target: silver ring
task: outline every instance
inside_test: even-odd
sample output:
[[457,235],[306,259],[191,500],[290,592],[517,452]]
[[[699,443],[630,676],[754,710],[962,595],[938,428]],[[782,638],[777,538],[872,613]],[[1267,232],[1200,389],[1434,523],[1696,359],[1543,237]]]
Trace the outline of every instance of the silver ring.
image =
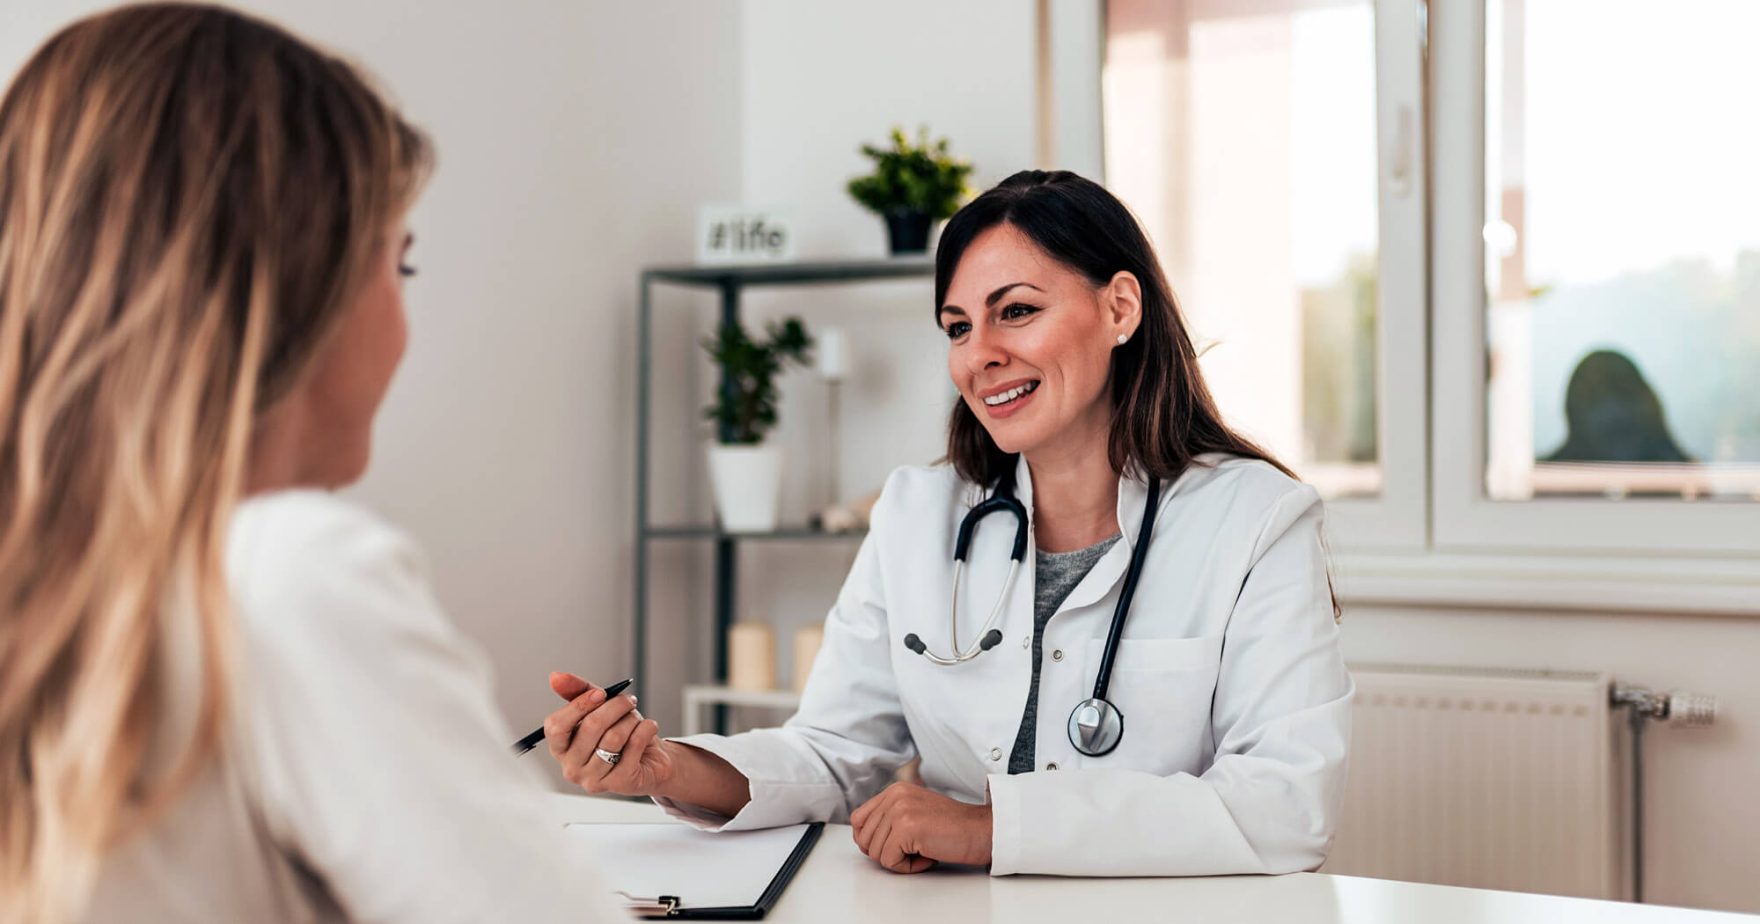
[[610,765],[615,766],[621,758],[621,753],[608,751],[601,748],[595,748],[595,756]]

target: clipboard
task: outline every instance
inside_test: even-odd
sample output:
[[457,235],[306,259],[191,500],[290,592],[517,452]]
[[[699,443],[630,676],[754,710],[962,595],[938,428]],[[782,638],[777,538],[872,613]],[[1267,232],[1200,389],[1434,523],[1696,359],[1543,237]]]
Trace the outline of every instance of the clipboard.
[[762,920],[774,906],[820,838],[825,824],[817,823],[754,832],[706,833],[676,822],[651,823],[574,823],[565,829],[583,838],[611,886],[632,886],[618,891],[632,915],[648,920]]

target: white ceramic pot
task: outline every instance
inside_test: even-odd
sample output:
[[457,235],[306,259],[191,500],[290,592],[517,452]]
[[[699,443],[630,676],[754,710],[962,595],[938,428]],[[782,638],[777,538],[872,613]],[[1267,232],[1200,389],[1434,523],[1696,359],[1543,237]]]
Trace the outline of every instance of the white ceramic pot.
[[708,450],[708,460],[716,507],[722,529],[731,532],[767,532],[777,528],[782,464],[782,453],[779,447],[760,445],[730,445],[712,444]]

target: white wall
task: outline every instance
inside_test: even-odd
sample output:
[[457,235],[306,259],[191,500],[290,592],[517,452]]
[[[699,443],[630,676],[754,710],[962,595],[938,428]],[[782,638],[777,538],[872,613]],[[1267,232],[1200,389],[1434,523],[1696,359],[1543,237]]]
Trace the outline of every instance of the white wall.
[[[414,338],[409,361],[382,415],[376,466],[356,493],[419,535],[431,554],[441,596],[456,620],[488,647],[497,668],[500,703],[522,733],[553,706],[544,677],[560,667],[598,679],[627,674],[632,519],[636,274],[643,263],[689,260],[698,202],[733,195],[739,177],[739,46],[735,8],[687,2],[445,3],[285,0],[287,21],[346,42],[381,74],[437,139],[442,167],[415,220],[421,274],[410,289]],[[661,395],[695,386],[685,366],[658,377]],[[362,26],[362,16],[383,17],[378,27]]]
[[[739,197],[739,9],[733,5],[685,2],[419,2],[415,0],[261,0],[244,5],[364,64],[437,142],[440,169],[412,218],[419,275],[407,285],[412,347],[380,418],[374,464],[354,495],[409,529],[428,550],[441,600],[459,624],[486,647],[496,666],[500,704],[522,733],[551,708],[545,674],[560,667],[601,679],[626,670],[633,482],[635,279],[642,263],[689,260],[698,202]],[[0,74],[11,75],[40,41],[74,17],[109,4],[75,0],[8,0],[0,6]],[[690,365],[662,367],[661,395],[695,386]]]
[[1033,163],[1033,13],[1031,4],[1010,0],[976,0],[955,4],[923,0],[894,0],[883,7],[790,0],[749,0],[741,5],[743,32],[743,191],[748,200],[793,206],[801,257],[883,256],[886,250],[883,226],[844,192],[844,184],[871,165],[856,149],[862,141],[881,143],[894,124],[913,134],[920,125],[952,139],[954,153],[969,157],[979,169],[974,181],[979,189]]
[[[790,209],[802,258],[879,257],[887,253],[884,224],[849,198],[844,184],[872,166],[857,150],[861,142],[882,143],[894,124],[913,134],[923,125],[975,164],[978,190],[1034,163],[1033,4],[1014,0],[950,3],[904,0],[880,7],[799,0],[753,0],[743,4],[743,192],[746,202]],[[783,501],[783,519],[797,523],[834,496],[855,497],[878,490],[891,468],[934,461],[944,449],[944,424],[953,393],[945,368],[945,341],[932,320],[932,283],[921,281],[754,293],[748,301],[753,319],[799,313],[811,327],[838,325],[850,333],[853,373],[843,389],[843,472],[834,486],[826,460],[827,390],[811,373],[794,373],[784,380],[779,439],[788,455],[789,477]],[[853,542],[754,547],[742,556],[739,614],[776,624],[785,667],[792,629],[822,619],[856,550]]]

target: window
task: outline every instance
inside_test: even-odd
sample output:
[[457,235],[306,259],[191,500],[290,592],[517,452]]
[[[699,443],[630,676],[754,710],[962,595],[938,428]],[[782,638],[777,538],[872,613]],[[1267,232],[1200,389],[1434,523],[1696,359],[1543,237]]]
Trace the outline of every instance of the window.
[[1145,221],[1202,347],[1205,372],[1228,418],[1262,441],[1326,495],[1339,549],[1448,556],[1546,551],[1560,564],[1580,553],[1694,555],[1722,576],[1760,550],[1760,196],[1760,126],[1744,99],[1760,81],[1760,60],[1745,47],[1760,30],[1760,5],[1748,0],[1457,0],[1112,0],[1107,7],[1102,114],[1107,182]]
[[1419,124],[1420,46],[1413,8],[1361,0],[1113,0],[1107,5],[1103,116],[1107,185],[1138,213],[1158,250],[1200,350],[1204,373],[1227,419],[1267,447],[1334,502],[1335,518],[1357,521],[1340,533],[1360,544],[1407,544],[1421,540],[1424,499],[1423,391],[1389,392],[1381,382],[1423,377],[1425,273]]
[[1639,562],[1663,552],[1742,562],[1760,550],[1760,440],[1760,181],[1760,133],[1742,101],[1760,73],[1742,45],[1760,23],[1760,8],[1744,0],[1585,2],[1581,0],[1485,0],[1432,5],[1431,53],[1433,150],[1432,537],[1437,549],[1630,553]]
[[1660,498],[1715,501],[1760,501],[1760,170],[1760,123],[1737,100],[1736,88],[1760,86],[1760,61],[1748,47],[1760,30],[1760,5],[1748,0],[1686,0],[1668,5],[1662,29],[1656,2],[1582,3],[1571,0],[1489,0],[1485,13],[1485,243],[1488,342],[1486,491],[1493,500],[1516,501],[1537,497]]

